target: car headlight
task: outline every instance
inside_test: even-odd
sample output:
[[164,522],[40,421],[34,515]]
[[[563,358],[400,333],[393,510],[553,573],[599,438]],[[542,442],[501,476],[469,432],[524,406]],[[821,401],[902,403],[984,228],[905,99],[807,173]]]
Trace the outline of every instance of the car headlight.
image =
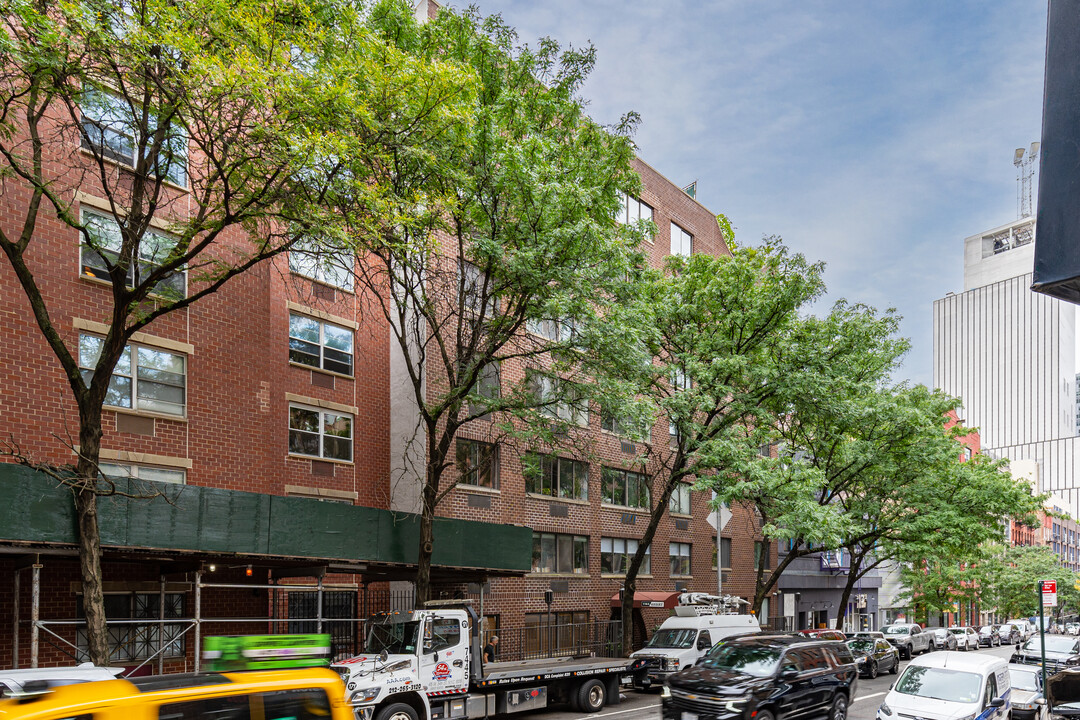
[[883,701],[879,709],[885,715],[890,716],[893,714],[891,708]]
[[726,703],[726,709],[730,712],[741,712],[743,708],[743,704],[749,699],[749,695],[745,695],[743,696],[729,699]]
[[866,660],[866,656],[859,656],[861,657],[857,657],[855,661],[857,665],[860,664],[865,664]]
[[1017,703],[1013,702],[1011,706],[1015,709],[1030,710],[1036,709],[1036,705],[1033,703]]
[[671,671],[677,671],[679,668],[679,658],[667,658],[665,661],[665,669]]
[[958,720],[975,720],[977,713],[973,713],[972,714],[956,719]]
[[379,695],[381,688],[375,687],[377,688],[362,689],[355,692],[350,698],[350,702],[355,703],[366,703],[371,702]]
[[671,691],[668,685],[664,684],[661,688],[660,695],[661,698],[671,698]]

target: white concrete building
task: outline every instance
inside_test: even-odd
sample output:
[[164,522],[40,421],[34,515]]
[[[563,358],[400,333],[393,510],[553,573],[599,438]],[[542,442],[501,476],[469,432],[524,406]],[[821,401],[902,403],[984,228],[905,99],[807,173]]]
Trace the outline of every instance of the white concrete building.
[[1078,507],[1077,463],[1080,459],[1080,440],[1077,436],[1076,363],[1075,351],[1076,306],[1031,291],[1034,245],[1035,219],[1029,217],[965,239],[964,288],[961,293],[950,293],[934,303],[934,385],[963,401],[958,413],[966,425],[979,429],[983,451],[993,456],[1038,462],[1041,490],[1054,492],[1066,499],[1075,517]]

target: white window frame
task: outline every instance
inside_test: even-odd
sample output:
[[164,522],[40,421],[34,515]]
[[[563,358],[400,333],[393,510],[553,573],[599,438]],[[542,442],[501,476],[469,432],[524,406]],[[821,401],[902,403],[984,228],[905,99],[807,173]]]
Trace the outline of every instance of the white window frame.
[[[459,472],[459,485],[470,487],[476,487],[494,490],[499,490],[499,453],[497,444],[482,441],[469,438],[457,438],[455,456]],[[481,474],[480,462],[484,460],[485,451],[487,455],[487,472],[490,479],[490,484],[484,484],[470,480],[470,475],[475,481]],[[463,449],[467,447],[469,454],[469,466],[466,468],[461,461]]]
[[[186,418],[188,394],[188,359],[186,355],[157,347],[136,343],[128,343],[124,351],[128,356],[129,369],[127,374],[114,370],[110,383],[111,387],[116,378],[126,378],[130,383],[129,397],[130,405],[121,405],[109,404],[106,395],[105,407],[114,408],[141,413],[149,413],[167,417]],[[170,355],[181,360],[183,364],[183,386],[178,386],[172,383],[139,378],[139,350]],[[141,404],[138,389],[140,382],[181,387],[183,392],[183,404],[147,398],[146,403],[159,403],[180,408],[180,412],[171,412],[160,407],[149,407]],[[100,347],[91,362],[85,362],[82,350],[82,342],[84,338],[93,338],[103,344],[101,336],[92,333],[80,332],[79,366],[88,385],[91,381],[100,351]]]
[[[566,395],[577,396],[577,401],[569,397],[565,400],[559,400],[551,404],[546,404],[539,408],[539,413],[582,427],[589,427],[589,404],[587,399],[580,397],[580,389],[575,383],[575,388],[570,389]],[[529,381],[535,394],[540,402],[545,403],[558,391],[561,383],[569,381],[540,372],[534,371],[529,373]]]
[[[105,260],[105,253],[114,256],[107,259],[110,264],[115,264],[122,244],[121,232],[116,218],[105,212],[83,208],[80,213],[81,223],[99,228],[101,234],[102,246],[100,252],[87,244],[84,238],[80,237],[80,273],[85,276],[111,282],[105,269],[96,260]],[[154,238],[162,240],[162,246],[168,247],[176,244],[176,237],[164,232],[149,228],[143,236],[139,244],[138,252],[127,272],[127,282],[129,287],[133,287],[140,283],[144,274],[148,274],[161,263],[154,260],[158,248]],[[187,278],[186,269],[182,267],[173,271],[159,282],[150,293],[158,295],[164,294],[156,291],[159,286],[170,286],[172,277],[180,276],[180,288],[171,288],[179,292],[182,298],[187,296]],[[102,272],[101,277],[93,271]]]
[[[186,484],[186,470],[181,468],[159,466],[113,461],[102,461],[97,465],[102,474],[114,478],[129,478],[182,485]],[[155,473],[179,476],[174,480],[167,480],[160,477],[151,477]],[[108,472],[114,469],[119,472]]]
[[692,575],[691,561],[692,557],[692,547],[690,543],[678,542],[670,542],[669,547],[670,575],[674,577],[684,577]]
[[345,250],[335,251],[326,248],[315,252],[304,249],[315,243],[309,240],[299,240],[288,251],[289,268],[291,273],[350,293],[354,293],[354,279],[349,260],[355,263],[355,258]]
[[[640,510],[650,510],[652,497],[647,475],[623,468],[611,467],[603,467],[601,473],[601,490],[603,503],[614,506]],[[623,502],[618,502],[616,498],[608,498],[606,491],[606,480],[604,476],[609,472],[620,474],[619,484],[622,489],[621,493]],[[644,505],[633,505],[627,504],[631,475],[634,481],[645,488],[646,501]]]
[[[289,319],[290,362],[307,367],[326,371],[354,378],[355,368],[355,334],[352,329],[298,312],[290,311]],[[293,341],[312,345],[316,345],[312,341],[293,334],[293,317],[314,323],[318,326],[319,339],[317,344],[319,353],[317,357],[311,353],[293,348]],[[346,333],[349,337],[349,348],[348,352],[326,345],[326,327]],[[326,367],[327,359],[326,350],[348,355],[349,371]],[[293,358],[293,351],[305,356],[316,358],[317,364],[313,365]]]
[[[588,575],[589,547],[589,537],[585,535],[578,535],[570,533],[541,532],[533,530],[533,549],[534,557],[531,572],[538,574],[565,574]],[[555,543],[554,559],[554,569],[545,569],[543,561],[543,541],[545,537],[553,538]],[[559,543],[564,539],[570,543],[570,568],[559,567]],[[576,552],[579,541],[583,541],[585,550],[584,555],[584,565],[580,567],[576,565],[577,552]],[[535,556],[538,541],[541,550],[539,561]]]
[[674,222],[670,222],[671,234],[671,245],[670,254],[688,257],[693,253],[693,235]]
[[[625,575],[631,556],[637,552],[639,544],[638,539],[628,538],[601,537],[601,574]],[[651,545],[646,548],[645,555],[639,572],[644,575],[651,575]],[[604,570],[604,555],[611,555],[610,569]],[[621,558],[620,563],[615,562],[616,558]]]
[[[289,402],[289,408],[288,427],[289,431],[289,454],[295,456],[335,462],[353,463],[355,454],[355,416],[351,413],[335,410],[327,409],[295,402]],[[349,432],[348,441],[349,455],[347,459],[333,457],[326,454],[326,444],[325,439],[328,437],[337,438],[341,436],[329,435],[325,432],[327,415],[349,418]],[[319,418],[317,433],[292,426],[292,412],[293,408],[305,411],[317,413]],[[292,449],[292,432],[302,433],[306,435],[318,435],[319,454],[315,455]]]
[[678,482],[670,497],[669,506],[669,510],[672,514],[687,515],[691,515],[691,489],[688,483]]
[[[526,470],[523,474],[525,478],[527,492],[554,498],[587,501],[589,480],[588,464],[582,461],[571,458],[566,458],[551,454],[528,453],[527,457],[535,463],[539,477],[535,479],[528,477],[530,473]],[[584,472],[584,479],[580,485],[575,484],[573,477],[569,478],[568,485],[564,483],[563,473],[564,463],[572,463],[570,470],[575,473],[580,467]],[[545,464],[551,464],[553,484],[550,493],[544,492]],[[540,487],[534,486],[539,481]],[[581,493],[575,492],[580,487]],[[529,485],[533,485],[530,491]]]
[[[654,208],[636,197],[628,195],[621,195],[622,199],[622,212],[617,216],[616,220],[622,224],[632,224],[642,221],[647,221],[652,222],[654,219]],[[653,238],[651,234],[646,236],[647,241],[652,242]]]

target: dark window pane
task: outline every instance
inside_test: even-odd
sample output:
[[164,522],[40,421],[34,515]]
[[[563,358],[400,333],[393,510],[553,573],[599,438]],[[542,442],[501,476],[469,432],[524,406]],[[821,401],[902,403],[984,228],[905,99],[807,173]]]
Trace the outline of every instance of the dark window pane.
[[289,436],[289,448],[290,452],[304,455],[319,456],[319,436],[315,434],[291,430]]
[[328,458],[350,461],[352,458],[352,442],[350,438],[343,438],[324,436],[325,452],[324,456]]
[[290,407],[290,428],[307,432],[319,433],[319,412],[296,407]]

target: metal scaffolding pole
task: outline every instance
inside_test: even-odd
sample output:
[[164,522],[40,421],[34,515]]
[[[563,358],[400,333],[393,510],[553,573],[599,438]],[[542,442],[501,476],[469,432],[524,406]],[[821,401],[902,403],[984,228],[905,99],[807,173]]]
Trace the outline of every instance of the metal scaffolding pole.
[[32,570],[31,645],[31,668],[38,668],[39,646],[39,630],[38,626],[40,607],[40,572],[42,565],[38,562],[36,557]]
[[165,587],[166,579],[164,575],[160,575],[159,604],[158,648],[158,674],[164,674],[164,657],[165,653],[163,651],[165,640],[164,622],[165,616]]
[[317,593],[317,627],[316,632],[321,634],[323,631],[323,577],[321,574],[318,578]]
[[199,672],[201,668],[201,603],[202,573],[201,569],[195,571],[195,586],[194,590],[195,596],[194,621],[195,622],[194,645],[194,668],[195,672]]

